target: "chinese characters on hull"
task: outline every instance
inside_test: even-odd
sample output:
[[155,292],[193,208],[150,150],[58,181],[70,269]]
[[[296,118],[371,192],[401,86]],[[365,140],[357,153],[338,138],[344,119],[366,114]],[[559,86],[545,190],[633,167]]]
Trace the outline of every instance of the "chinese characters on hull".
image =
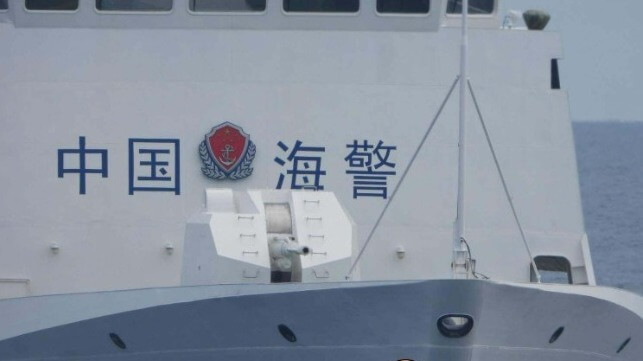
[[354,140],[352,144],[345,145],[351,151],[345,158],[349,168],[345,173],[353,176],[353,198],[356,199],[360,197],[376,197],[388,199],[388,177],[397,175],[395,169],[396,164],[390,161],[392,151],[397,150],[397,146],[386,146],[381,140],[375,145],[369,144],[367,140],[360,142]]
[[[387,146],[380,140],[374,145],[365,140],[361,141],[355,140],[345,146],[351,151],[344,159],[348,164],[349,169],[345,172],[353,177],[353,198],[367,197],[388,198],[388,177],[397,175],[395,170],[396,164],[391,159],[392,152],[397,150],[397,146]],[[326,147],[314,146],[304,146],[302,141],[297,140],[292,147],[287,146],[282,140],[277,143],[278,148],[288,155],[284,158],[278,156],[274,159],[275,163],[286,169],[279,176],[276,188],[324,190],[323,178],[327,173],[322,164],[322,157],[326,151]]]
[[[129,195],[142,191],[149,192],[172,192],[176,195],[180,195],[180,139],[151,139],[131,138],[129,142]],[[58,178],[64,178],[66,174],[78,174],[80,179],[79,194],[86,195],[86,174],[100,174],[104,178],[108,178],[108,149],[86,149],[86,137],[80,136],[78,149],[59,149],[57,153],[58,157]],[[100,157],[101,168],[90,168],[87,163],[87,156]],[[73,161],[77,168],[69,168],[66,164]],[[72,160],[71,156],[77,158]]]
[[326,175],[326,171],[322,169],[322,160],[321,156],[325,151],[325,147],[317,147],[303,146],[303,142],[297,140],[291,149],[281,141],[276,145],[284,152],[290,151],[285,160],[279,157],[275,157],[274,161],[282,167],[287,166],[288,169],[280,174],[276,188],[280,189],[284,188],[284,182],[288,177],[290,181],[286,188],[295,189],[302,189],[323,190],[322,177]]
[[[128,143],[128,194],[133,195],[138,192],[163,192],[181,195],[180,139],[129,138]],[[252,163],[256,154],[256,148],[249,135],[236,125],[226,122],[215,127],[207,134],[199,147],[199,153],[202,163],[201,172],[209,178],[216,180],[238,180],[250,176],[253,172]],[[346,155],[342,156],[347,168],[343,171],[352,181],[352,195],[354,199],[365,197],[388,199],[388,180],[396,175],[396,164],[393,160],[397,147],[380,140],[375,141],[354,139],[346,145]],[[299,139],[289,144],[283,141],[278,142],[274,162],[280,167],[281,171],[276,182],[276,189],[294,189],[325,190],[324,180],[329,173],[325,168],[323,159],[326,155],[326,146],[306,144]],[[77,175],[79,179],[79,194],[84,195],[87,191],[86,179],[90,174],[108,178],[108,149],[87,148],[86,137],[80,136],[77,148],[69,148],[57,149],[58,177],[63,179],[67,175]]]
[[[79,194],[84,195],[86,194],[86,178],[87,174],[100,174],[104,178],[108,178],[108,151],[105,149],[86,149],[86,137],[80,135],[78,149],[58,149],[58,178],[64,178],[66,174],[78,174],[79,178]],[[97,169],[88,167],[87,162],[87,156],[95,156],[99,157],[101,166]],[[74,163],[78,164],[78,168],[67,168],[65,164],[68,163],[65,161],[71,161],[68,156],[78,156]]]
[[136,192],[142,191],[151,192],[172,192],[179,196],[180,192],[180,141],[177,139],[139,139],[129,139],[129,194],[132,195]]

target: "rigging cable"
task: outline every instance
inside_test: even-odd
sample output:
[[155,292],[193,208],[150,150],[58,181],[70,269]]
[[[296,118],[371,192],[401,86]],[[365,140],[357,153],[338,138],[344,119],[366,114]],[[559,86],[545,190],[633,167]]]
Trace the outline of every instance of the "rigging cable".
[[431,123],[424,135],[421,141],[416,149],[392,193],[388,201],[382,210],[378,218],[370,232],[364,244],[361,248],[356,258],[353,262],[345,280],[349,280],[353,273],[357,264],[363,255],[372,238],[379,226],[390,205],[394,199],[397,193],[420,152],[433,128],[444,109],[454,90],[460,79],[459,75],[454,81],[447,95],[443,101]]
[[541,283],[541,276],[536,264],[524,231],[520,221],[510,193],[503,173],[486,126],[478,103],[470,81],[467,81],[470,92],[484,132],[487,143],[489,147],[498,173],[506,196],[522,239],[528,254],[538,282]]
[[491,278],[484,274],[480,273],[475,270],[475,265],[476,263],[472,256],[472,252],[470,247],[467,241],[463,238],[461,240],[465,245],[467,249],[468,258],[472,265],[471,268],[472,275],[477,279],[481,279],[488,280]]

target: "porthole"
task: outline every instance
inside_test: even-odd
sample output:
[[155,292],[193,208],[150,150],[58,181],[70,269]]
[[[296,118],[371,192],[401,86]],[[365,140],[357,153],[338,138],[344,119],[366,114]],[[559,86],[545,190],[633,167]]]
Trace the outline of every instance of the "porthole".
[[109,336],[114,345],[121,349],[126,349],[127,347],[125,343],[121,338],[120,336],[115,333],[110,333]]
[[292,343],[296,342],[297,340],[296,336],[292,330],[287,326],[283,324],[278,325],[278,329],[281,335],[288,341]]
[[439,318],[437,324],[438,329],[443,336],[450,338],[460,338],[465,336],[469,334],[473,327],[474,321],[472,317],[468,315],[456,314],[451,314],[449,315],[445,315]]
[[620,346],[617,351],[617,354],[624,350],[627,345],[628,345],[631,340],[631,336],[630,338],[627,338]]
[[557,341],[564,331],[564,327],[559,327],[552,335],[550,338],[549,343],[552,344]]

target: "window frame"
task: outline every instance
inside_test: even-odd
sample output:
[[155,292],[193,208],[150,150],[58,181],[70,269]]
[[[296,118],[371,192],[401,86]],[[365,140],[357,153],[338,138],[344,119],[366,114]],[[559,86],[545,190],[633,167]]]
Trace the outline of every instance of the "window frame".
[[374,11],[375,14],[380,17],[413,17],[417,18],[428,17],[433,14],[433,1],[435,0],[429,0],[429,11],[426,13],[386,13],[379,12],[377,8],[377,0],[375,0],[374,3],[375,4]]
[[530,282],[533,283],[538,281],[534,269],[534,264],[535,264],[539,272],[545,271],[546,272],[555,272],[567,275],[567,283],[543,283],[551,284],[574,285],[573,271],[573,267],[567,257],[562,256],[542,255],[537,255],[533,260],[529,267],[530,271]]
[[362,0],[358,0],[358,10],[355,12],[301,12],[285,11],[285,0],[275,0],[281,2],[281,6],[280,6],[282,14],[288,16],[336,16],[340,17],[355,16],[359,16],[362,11]]
[[196,11],[192,10],[190,5],[190,1],[187,1],[187,11],[190,15],[197,16],[219,16],[223,15],[240,16],[238,15],[253,16],[264,15],[268,12],[269,2],[272,0],[266,0],[266,6],[263,11]]
[[[494,7],[492,12],[487,14],[475,14],[469,13],[469,18],[489,18],[494,17],[496,16],[498,11],[499,1],[497,0],[493,0],[494,2]],[[447,9],[445,9],[445,13],[448,18],[460,18],[462,17],[462,13],[449,13],[448,11],[448,4],[449,0],[445,0],[446,5]]]
[[[24,11],[28,13],[47,14],[72,14],[76,13],[80,11],[82,1],[78,0],[76,9],[72,10],[60,10],[38,9],[31,9],[27,8],[27,2],[26,0],[22,0],[22,7]],[[0,12],[5,12],[9,10],[7,9],[8,10],[0,10]],[[10,4],[8,2],[8,8]]]
[[176,8],[175,4],[175,0],[171,0],[172,6],[170,10],[159,10],[161,11],[153,10],[135,10],[131,11],[125,10],[107,10],[99,9],[97,5],[97,0],[93,0],[94,5],[93,8],[96,13],[102,15],[169,15],[173,13]]

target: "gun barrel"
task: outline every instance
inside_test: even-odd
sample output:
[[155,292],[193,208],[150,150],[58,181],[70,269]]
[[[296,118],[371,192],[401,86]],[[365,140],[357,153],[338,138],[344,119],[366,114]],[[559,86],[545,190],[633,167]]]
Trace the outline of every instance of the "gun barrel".
[[298,244],[289,240],[285,239],[276,239],[271,242],[270,249],[271,256],[274,258],[291,258],[295,256],[302,255],[308,255],[311,251],[310,247]]
[[307,246],[303,246],[295,245],[289,244],[291,245],[286,246],[285,251],[288,255],[306,255],[310,253],[310,248]]

